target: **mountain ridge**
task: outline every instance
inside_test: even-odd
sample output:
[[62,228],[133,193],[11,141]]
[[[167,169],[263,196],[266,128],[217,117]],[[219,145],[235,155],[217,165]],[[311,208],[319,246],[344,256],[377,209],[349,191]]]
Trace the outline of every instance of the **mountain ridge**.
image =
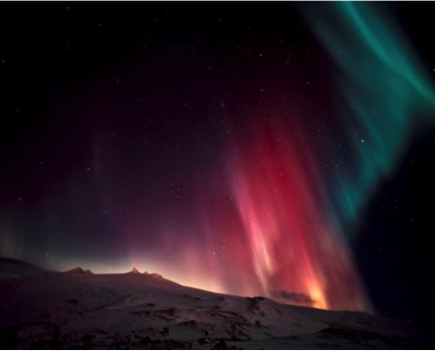
[[90,349],[113,348],[192,349],[217,348],[277,349],[300,348],[377,348],[381,349],[402,348],[414,348],[418,346],[408,322],[395,320],[360,312],[322,310],[313,308],[282,304],[264,297],[246,297],[221,294],[184,286],[154,274],[135,272],[116,274],[94,274],[79,267],[66,272],[47,272],[0,281],[0,306],[3,312],[0,318],[0,347],[17,346],[21,348],[86,348]]

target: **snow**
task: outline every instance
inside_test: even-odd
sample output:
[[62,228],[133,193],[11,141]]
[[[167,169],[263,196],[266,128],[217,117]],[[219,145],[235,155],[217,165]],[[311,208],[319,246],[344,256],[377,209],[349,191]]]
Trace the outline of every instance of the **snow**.
[[25,262],[9,258],[0,258],[0,280],[5,279],[9,279],[28,275],[39,274],[45,271],[38,267]]
[[2,311],[0,321],[0,348],[93,348],[100,349],[121,348],[182,349],[186,348],[207,349],[217,348],[268,349],[368,348],[387,349],[417,347],[407,323],[358,312],[329,311],[281,304],[265,297],[243,297],[219,294],[183,286],[168,280],[157,274],[141,273],[134,269],[126,274],[94,274],[79,268],[62,273],[32,270],[32,273],[0,281],[0,306]]

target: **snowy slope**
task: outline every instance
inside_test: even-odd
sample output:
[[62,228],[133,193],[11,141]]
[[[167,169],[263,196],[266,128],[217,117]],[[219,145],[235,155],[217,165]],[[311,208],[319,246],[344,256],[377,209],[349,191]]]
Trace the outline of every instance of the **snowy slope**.
[[223,348],[287,349],[292,348],[404,348],[417,347],[406,323],[361,313],[327,311],[281,304],[262,297],[241,297],[218,294],[179,285],[156,274],[141,274],[135,270],[124,274],[96,274],[78,268],[64,273],[46,272],[0,281],[0,348],[134,348],[169,349],[200,348],[204,349]]
[[24,276],[29,275],[39,274],[45,272],[42,268],[33,265],[28,263],[13,259],[9,258],[0,258],[0,279],[7,279],[20,277]]

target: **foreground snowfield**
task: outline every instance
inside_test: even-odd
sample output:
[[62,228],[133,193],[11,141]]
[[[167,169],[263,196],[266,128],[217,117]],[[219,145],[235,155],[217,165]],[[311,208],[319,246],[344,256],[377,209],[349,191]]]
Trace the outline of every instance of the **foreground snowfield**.
[[[407,323],[362,313],[327,311],[282,304],[262,297],[240,297],[213,293],[183,286],[167,280],[156,274],[142,274],[135,271],[124,274],[96,274],[78,269],[63,273],[48,272],[21,265],[24,269],[14,268],[15,275],[2,274],[9,279],[0,280],[0,348],[66,348],[105,349],[109,348],[160,349],[271,349],[376,348],[395,349],[420,347],[414,340]],[[14,261],[9,260],[7,265],[0,264],[2,271],[14,266]]]

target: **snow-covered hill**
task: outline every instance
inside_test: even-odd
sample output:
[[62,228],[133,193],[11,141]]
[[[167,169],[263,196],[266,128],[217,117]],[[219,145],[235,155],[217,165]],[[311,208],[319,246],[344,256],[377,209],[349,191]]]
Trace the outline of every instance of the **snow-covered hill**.
[[43,269],[34,265],[21,261],[9,258],[0,258],[0,280],[4,279],[8,279],[20,277],[28,275],[31,275],[43,273],[44,271]]
[[403,348],[418,347],[406,323],[363,313],[328,311],[281,304],[263,297],[242,297],[218,294],[183,286],[165,279],[157,274],[140,273],[136,270],[123,274],[97,274],[78,268],[62,273],[41,271],[33,274],[0,281],[0,348],[111,348],[182,349],[197,348],[202,349],[253,348],[257,349],[324,348]]

